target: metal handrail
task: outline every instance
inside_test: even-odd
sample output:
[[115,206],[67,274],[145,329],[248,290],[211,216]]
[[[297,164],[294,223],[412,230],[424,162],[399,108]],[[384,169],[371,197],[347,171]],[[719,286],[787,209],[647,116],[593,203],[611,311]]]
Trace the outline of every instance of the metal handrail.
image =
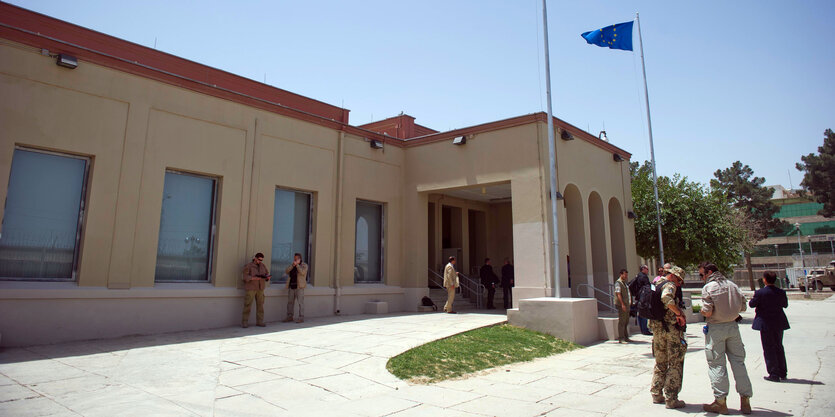
[[[605,291],[588,284],[578,284],[576,288],[578,297],[582,297],[580,290],[584,288],[588,288],[592,290],[591,295],[587,298],[595,298],[598,303],[609,309],[614,312],[618,311],[617,310],[614,305],[614,299],[613,292],[611,293]],[[606,296],[608,300],[612,300],[612,304],[606,303],[600,300],[595,297],[595,292]],[[614,286],[609,284],[610,289]]]
[[[477,308],[482,308],[483,289],[480,283],[476,281],[464,274],[459,272],[459,290],[464,298],[470,298],[472,303],[472,298],[475,298],[475,303]],[[433,275],[430,275],[430,279],[432,279],[433,283],[443,288],[443,276],[430,268],[427,270]]]

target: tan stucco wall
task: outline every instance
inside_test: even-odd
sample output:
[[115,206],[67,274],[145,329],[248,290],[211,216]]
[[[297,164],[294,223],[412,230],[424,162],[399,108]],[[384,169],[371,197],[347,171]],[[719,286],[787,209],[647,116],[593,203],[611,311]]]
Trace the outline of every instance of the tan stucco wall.
[[[3,345],[39,343],[136,333],[226,326],[239,322],[241,266],[258,250],[266,254],[269,265],[275,187],[306,191],[313,195],[312,287],[307,293],[307,316],[362,313],[366,300],[388,300],[390,311],[413,311],[427,290],[428,202],[462,208],[463,252],[468,254],[467,209],[485,212],[487,253],[498,270],[504,256],[513,256],[517,277],[514,299],[551,295],[547,150],[544,122],[474,134],[463,147],[446,141],[405,148],[387,144],[382,150],[372,149],[364,138],[85,62],[73,70],[58,67],[35,49],[0,40],[0,182],[0,200],[6,196],[13,150],[19,145],[92,158],[77,282],[0,281],[0,331]],[[165,169],[208,175],[218,180],[217,228],[209,283],[158,284],[154,278]],[[592,271],[587,196],[596,191],[603,201],[607,260],[612,260],[608,203],[615,197],[625,211],[630,209],[628,163],[613,163],[611,153],[581,140],[557,143],[560,190],[575,183],[582,199],[588,271]],[[379,202],[384,206],[384,276],[382,284],[353,284],[356,200]],[[510,183],[513,202],[496,204],[459,200],[443,195],[447,190]],[[287,291],[276,285],[267,290],[267,320],[281,320]],[[560,254],[564,258],[568,251],[564,204],[560,204]],[[636,259],[631,221],[625,220],[626,259]],[[565,266],[561,262],[561,292],[568,296]],[[58,316],[43,313],[49,305],[63,313]],[[467,269],[482,262],[468,259]],[[191,314],[196,310],[212,311],[206,314]]]
[[[341,311],[359,314],[368,300],[388,300],[391,312],[406,309],[405,294],[409,293],[409,310],[421,295],[404,289],[402,269],[403,150],[390,145],[383,150],[372,150],[364,138],[344,135],[343,178],[336,176],[340,132],[85,62],[72,70],[55,66],[53,58],[43,56],[35,49],[4,41],[0,45],[0,192],[0,200],[5,198],[14,146],[22,146],[90,157],[91,165],[77,282],[63,283],[0,281],[0,329],[4,345],[128,334],[158,328],[162,331],[230,325],[239,321],[241,267],[256,250],[270,254],[275,188],[280,187],[313,193],[313,289],[307,292],[307,316],[331,315],[335,307],[334,281],[336,189],[338,181],[343,182],[340,277],[341,287],[353,287],[355,201],[360,198],[385,204],[385,278],[382,284],[342,290]],[[165,169],[196,173],[218,179],[217,226],[210,283],[158,284],[154,278]],[[183,319],[170,323],[141,312],[159,307],[173,290],[184,303],[164,303],[166,309],[221,309],[205,316],[172,315]],[[279,286],[268,289],[268,319],[281,320],[287,290]],[[47,304],[63,309],[96,312],[95,324],[86,314],[46,315],[42,311]],[[41,328],[48,337],[26,334],[26,328]],[[141,296],[121,290],[151,288]],[[92,292],[80,292],[81,288],[97,289]]]

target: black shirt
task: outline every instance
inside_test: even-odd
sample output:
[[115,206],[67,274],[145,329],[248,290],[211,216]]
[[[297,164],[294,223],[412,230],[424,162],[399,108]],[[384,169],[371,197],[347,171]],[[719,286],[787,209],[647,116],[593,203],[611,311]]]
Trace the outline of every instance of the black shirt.
[[293,265],[293,269],[288,274],[290,278],[289,284],[289,288],[292,289],[297,289],[298,287],[298,283],[297,279],[298,275],[297,267]]

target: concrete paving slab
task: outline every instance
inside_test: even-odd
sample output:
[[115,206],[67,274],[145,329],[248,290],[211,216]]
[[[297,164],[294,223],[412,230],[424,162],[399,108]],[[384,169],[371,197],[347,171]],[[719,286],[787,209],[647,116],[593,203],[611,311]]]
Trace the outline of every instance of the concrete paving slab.
[[506,416],[510,417],[521,416],[537,416],[549,412],[557,407],[550,404],[528,402],[504,398],[490,396],[486,396],[481,398],[473,400],[451,407],[454,411],[455,410],[476,414],[501,417]]
[[483,397],[483,394],[444,388],[432,385],[413,385],[395,391],[392,396],[430,405],[436,408],[444,409],[452,406]]
[[[389,357],[414,346],[469,329],[502,322],[502,316],[469,312],[465,314],[400,314],[310,319],[302,324],[271,324],[266,328],[232,328],[0,350],[0,415],[152,415],[248,416],[263,415],[321,416],[326,415],[357,416],[465,415],[560,416],[649,416],[676,413],[650,402],[649,387],[652,366],[651,337],[634,334],[635,344],[603,342],[577,351],[489,370],[455,380],[428,385],[411,385],[390,375],[384,367]],[[776,384],[760,379],[765,372],[758,332],[749,329],[753,312],[745,312],[741,330],[748,354],[746,362],[755,392],[752,404],[756,414],[818,416],[835,414],[831,390],[835,383],[835,325],[819,318],[835,316],[835,300],[811,301],[791,300],[787,314],[793,327],[785,335],[790,381]],[[703,415],[701,403],[712,401],[700,324],[689,326],[684,382],[680,398],[689,403],[683,412]],[[738,397],[732,391],[728,404],[738,413]]]

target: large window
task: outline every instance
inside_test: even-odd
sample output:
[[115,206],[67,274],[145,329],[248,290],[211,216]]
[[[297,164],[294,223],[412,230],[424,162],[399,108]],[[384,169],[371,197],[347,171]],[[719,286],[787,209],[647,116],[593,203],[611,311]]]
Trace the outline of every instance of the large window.
[[213,233],[214,229],[217,181],[213,178],[172,171],[167,171],[165,175],[155,276],[156,282],[183,282],[208,281],[211,274],[211,254],[213,250]]
[[[310,254],[312,229],[311,222],[312,196],[308,193],[280,189],[276,189],[275,193],[274,216],[271,255],[271,265],[270,272],[276,277],[280,277],[277,282],[285,282],[289,277],[283,272],[293,261],[294,253],[300,253],[304,262],[311,266]],[[307,280],[311,280],[312,276],[309,271]]]
[[85,197],[85,188],[89,159],[19,148],[14,150],[9,183],[0,233],[0,277],[16,279],[45,280],[74,280],[76,276]]
[[374,203],[358,200],[356,204],[355,254],[354,280],[358,283],[378,283],[383,281],[383,236],[383,204]]

